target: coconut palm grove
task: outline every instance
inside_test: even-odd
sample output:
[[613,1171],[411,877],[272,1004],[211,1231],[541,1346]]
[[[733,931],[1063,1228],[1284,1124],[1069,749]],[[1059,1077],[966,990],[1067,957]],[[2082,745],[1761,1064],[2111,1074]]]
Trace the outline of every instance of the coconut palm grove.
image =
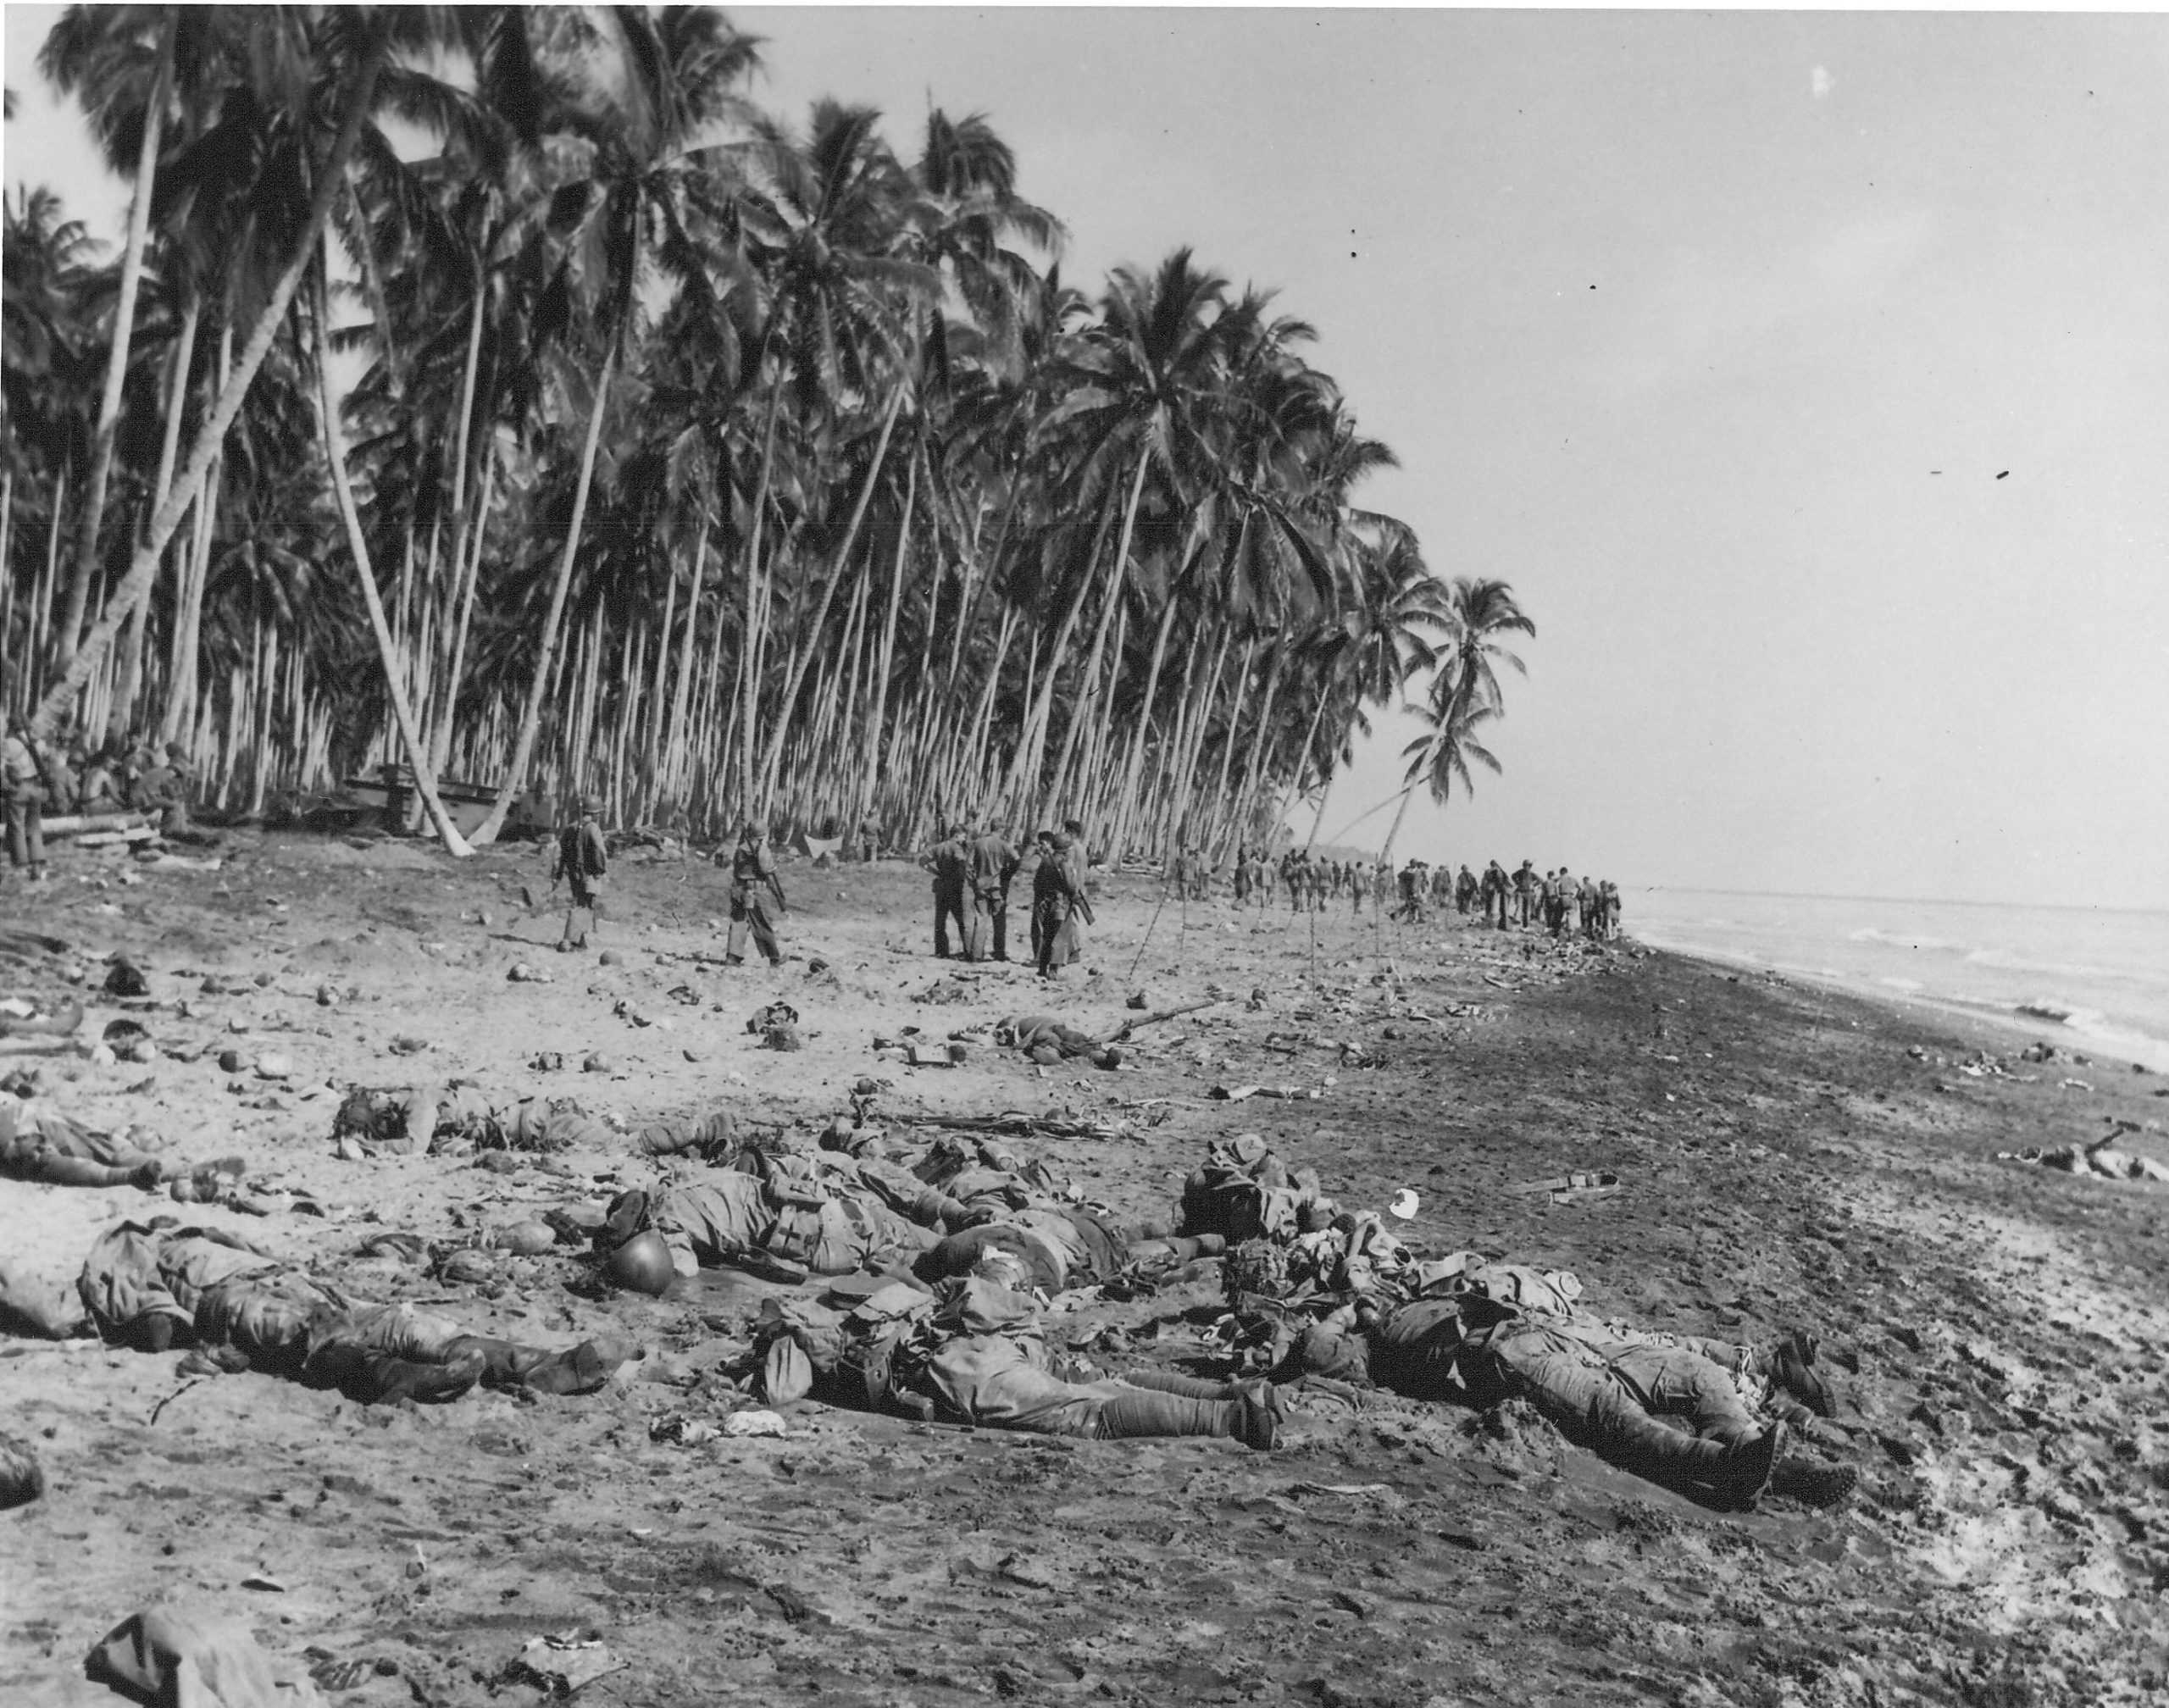
[[749,812],[816,836],[862,825],[901,846],[953,813],[1083,815],[1115,851],[1233,852],[1344,764],[1372,709],[1413,696],[1428,729],[1409,750],[1409,781],[1444,798],[1500,709],[1495,637],[1531,627],[1502,582],[1435,575],[1409,527],[1362,504],[1365,477],[1395,463],[1324,369],[1301,313],[1184,249],[1093,283],[1065,275],[1060,214],[1029,200],[1020,164],[987,116],[929,112],[922,135],[893,137],[875,110],[834,99],[785,117],[750,98],[763,45],[710,8],[79,7],[62,15],[36,69],[86,110],[111,168],[133,186],[125,244],[101,244],[47,191],[19,191],[5,210],[5,465],[0,596],[10,721],[53,744],[177,746],[213,810],[286,818],[387,761],[410,767],[437,833],[459,848],[433,779],[453,775],[498,790],[485,842],[519,800],[542,813],[584,792],[613,820],[714,835]]

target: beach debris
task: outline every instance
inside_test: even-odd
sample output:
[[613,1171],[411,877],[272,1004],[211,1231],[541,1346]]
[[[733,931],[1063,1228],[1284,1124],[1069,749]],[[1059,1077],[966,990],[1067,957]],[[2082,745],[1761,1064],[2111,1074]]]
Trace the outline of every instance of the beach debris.
[[2138,1123],[2111,1116],[2111,1131],[2101,1139],[2083,1145],[2047,1147],[2027,1146],[2015,1151],[1996,1151],[1996,1159],[2029,1164],[2072,1173],[2092,1175],[2112,1179],[2169,1183],[2169,1167],[2152,1157],[2113,1148],[2116,1140],[2126,1134],[2148,1130]]
[[1284,1101],[1315,1101],[1323,1097],[1323,1090],[1294,1085],[1269,1086],[1256,1084],[1232,1086],[1216,1084],[1207,1095],[1213,1101],[1240,1101],[1259,1097]]
[[541,1072],[554,1072],[563,1069],[564,1058],[563,1053],[556,1051],[546,1051],[538,1053],[531,1061],[530,1065],[533,1070]]
[[112,957],[102,988],[106,995],[122,998],[141,998],[150,995],[147,981],[143,973],[126,955],[117,953]]
[[474,1248],[459,1248],[445,1254],[435,1267],[435,1275],[441,1281],[457,1284],[483,1284],[496,1278],[496,1265],[489,1255]]
[[33,1449],[27,1442],[14,1435],[0,1432],[0,1511],[26,1504],[39,1498],[45,1489],[42,1471]]
[[72,1034],[81,1026],[85,1012],[80,1002],[71,999],[49,1014],[41,1012],[37,1007],[20,999],[11,998],[0,1004],[0,1037],[19,1036],[44,1036],[64,1037]]
[[1551,1202],[1559,1204],[1613,1195],[1623,1189],[1617,1175],[1611,1171],[1578,1171],[1567,1174],[1509,1186],[1504,1190],[1520,1195],[1545,1193]]
[[258,1079],[284,1080],[291,1078],[296,1070],[292,1057],[282,1052],[272,1051],[261,1056],[255,1062],[253,1070]]
[[623,957],[619,952],[614,950],[606,950],[600,952],[598,958],[599,964],[605,966],[617,966],[622,964]]
[[771,1410],[749,1409],[734,1412],[726,1417],[722,1431],[726,1436],[735,1439],[757,1437],[782,1437],[787,1434],[786,1422],[781,1415]]
[[1418,1212],[1419,1196],[1412,1189],[1404,1188],[1400,1190],[1388,1206],[1388,1212],[1397,1219],[1406,1221],[1413,1218]]
[[746,1021],[745,1029],[748,1034],[758,1035],[764,1034],[773,1027],[796,1025],[800,1018],[797,1011],[788,1003],[776,1001],[759,1009]]
[[614,1071],[614,1064],[611,1059],[601,1052],[591,1052],[584,1058],[581,1065],[583,1072],[591,1073],[607,1073]]
[[539,1256],[553,1249],[558,1241],[555,1229],[546,1223],[531,1220],[517,1223],[498,1230],[492,1237],[495,1249],[524,1256]]
[[245,1072],[251,1065],[251,1057],[241,1051],[231,1047],[221,1051],[216,1061],[221,1072],[231,1074]]
[[280,1677],[283,1668],[258,1645],[243,1622],[191,1606],[165,1603],[130,1614],[90,1650],[83,1667],[86,1678],[136,1701],[206,1705],[206,1708],[265,1708],[285,1702],[300,1708],[322,1700],[308,1677]]
[[405,1056],[424,1052],[431,1047],[427,1040],[409,1035],[396,1035],[386,1046],[391,1054]]
[[724,1432],[715,1423],[674,1412],[659,1414],[649,1422],[649,1439],[658,1444],[694,1446],[720,1438]]

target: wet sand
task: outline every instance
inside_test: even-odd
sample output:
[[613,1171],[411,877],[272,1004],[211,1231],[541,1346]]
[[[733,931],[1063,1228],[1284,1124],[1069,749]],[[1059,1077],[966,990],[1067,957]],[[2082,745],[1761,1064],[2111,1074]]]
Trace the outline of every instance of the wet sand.
[[[11,1259],[65,1275],[113,1218],[165,1212],[240,1231],[373,1299],[413,1298],[472,1325],[558,1345],[614,1326],[644,1339],[649,1356],[596,1396],[367,1407],[258,1376],[185,1377],[178,1357],[18,1341],[0,1345],[0,1425],[36,1443],[49,1493],[0,1519],[0,1700],[66,1704],[114,1700],[80,1680],[84,1650],[125,1614],[157,1596],[183,1596],[246,1619],[275,1657],[320,1671],[341,1707],[543,1700],[512,1664],[543,1633],[597,1637],[624,1666],[580,1690],[581,1704],[1067,1702],[1718,1704],[2140,1702],[2169,1688],[2169,1187],[2076,1178],[1992,1159],[2169,1116],[2168,1081],[2098,1059],[1970,1078],[1957,1065],[1981,1043],[1912,1014],[1623,945],[1600,952],[1451,925],[1395,937],[1337,912],[1309,919],[1168,903],[1146,879],[1104,879],[1090,967],[1049,991],[1021,967],[956,968],[932,961],[925,879],[913,868],[787,868],[786,968],[718,970],[724,874],[705,864],[620,860],[601,939],[623,962],[550,953],[559,918],[519,904],[546,883],[546,855],[507,849],[458,866],[411,845],[241,837],[222,871],[137,873],[88,861],[11,918],[74,946],[47,965],[0,960],[0,993],[61,995],[67,969],[125,949],[149,973],[157,1062],[107,1065],[0,1041],[0,1070],[36,1064],[61,1107],[106,1123],[156,1123],[180,1158],[242,1155],[261,1200],[309,1200],[325,1213],[200,1211],[141,1193],[0,1185],[0,1240]],[[1717,1515],[1610,1469],[1538,1424],[1399,1400],[1301,1399],[1275,1454],[1213,1441],[1071,1443],[793,1406],[787,1438],[663,1445],[650,1423],[671,1412],[716,1421],[744,1399],[723,1379],[766,1286],[722,1274],[659,1302],[600,1294],[577,1255],[501,1260],[481,1284],[355,1254],[386,1228],[453,1245],[641,1172],[623,1152],[567,1153],[505,1176],[457,1156],[338,1161],[329,1134],[341,1087],[468,1077],[505,1096],[545,1090],[629,1121],[724,1106],[756,1123],[825,1122],[863,1073],[889,1079],[889,1117],[1028,1112],[1129,1123],[1110,1139],[1018,1140],[1124,1213],[1164,1215],[1210,1137],[1256,1130],[1352,1207],[1418,1191],[1413,1239],[1572,1267],[1601,1312],[1737,1339],[1811,1326],[1844,1400],[1825,1447],[1863,1472],[1844,1507]],[[1046,1011],[1110,1032],[1140,987],[1158,1008],[1223,992],[1233,1001],[1145,1031],[1121,1073],[1042,1068],[987,1045],[946,1070],[876,1057],[873,1039]],[[1078,1308],[1051,1329],[1107,1367],[1210,1368],[1219,1291],[1213,1267],[1157,1297]],[[804,1052],[759,1050],[745,1019],[777,998],[801,1010]],[[1617,1195],[1561,1204],[1514,1186],[1576,1169],[1615,1171]],[[225,1047],[294,1058],[285,1085],[219,1069]],[[1317,1098],[1214,1102],[1212,1086],[1300,1085]],[[86,1038],[121,1012],[93,1001]],[[552,982],[508,983],[520,959]]]

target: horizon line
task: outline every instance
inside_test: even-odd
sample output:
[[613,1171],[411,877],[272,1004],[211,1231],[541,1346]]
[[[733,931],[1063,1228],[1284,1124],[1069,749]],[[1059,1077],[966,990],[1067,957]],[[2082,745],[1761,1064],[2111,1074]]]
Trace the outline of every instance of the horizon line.
[[1786,891],[1712,885],[1668,884],[1652,883],[1639,886],[1639,893],[1679,892],[1783,899],[1859,901],[1895,904],[1989,907],[2024,907],[2044,911],[2154,914],[2169,913],[2169,905],[2111,907],[2100,904],[1877,895],[1837,892]]

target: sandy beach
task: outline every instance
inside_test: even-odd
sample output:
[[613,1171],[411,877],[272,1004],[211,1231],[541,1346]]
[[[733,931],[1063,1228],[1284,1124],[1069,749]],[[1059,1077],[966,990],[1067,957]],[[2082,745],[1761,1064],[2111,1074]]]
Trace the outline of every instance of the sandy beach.
[[[0,1044],[61,1108],[108,1124],[153,1123],[180,1158],[241,1154],[262,1217],[144,1195],[0,1184],[10,1258],[64,1276],[113,1219],[166,1212],[237,1230],[369,1298],[417,1300],[469,1324],[558,1345],[614,1325],[647,1350],[599,1395],[366,1407],[255,1374],[184,1377],[168,1356],[17,1340],[0,1347],[0,1414],[42,1457],[47,1494],[0,1518],[0,1697],[47,1705],[111,1700],[80,1678],[86,1649],[137,1605],[178,1594],[236,1616],[340,1705],[540,1701],[514,1662],[537,1635],[598,1639],[618,1666],[580,1690],[581,1703],[1312,1702],[2141,1702],[2169,1678],[2166,1187],[2075,1178],[1992,1160],[1995,1151],[2097,1139],[2113,1117],[2155,1126],[2130,1143],[2161,1156],[2162,1080],[2105,1060],[1961,1071],[1977,1044],[1869,1005],[1623,944],[1598,950],[1451,925],[1393,938],[1339,913],[1309,919],[1158,901],[1151,879],[1106,877],[1088,971],[1047,990],[1022,967],[950,967],[930,958],[924,877],[907,864],[785,871],[794,904],[781,971],[712,968],[723,877],[698,861],[620,859],[602,940],[621,960],[553,954],[541,852],[506,849],[458,866],[411,843],[241,836],[217,873],[79,866],[19,918],[70,948],[5,970],[25,996],[92,993],[87,1040],[119,1012],[95,996],[107,953],[135,956],[150,979],[153,1066]],[[1840,1508],[1714,1514],[1610,1468],[1541,1426],[1373,1395],[1360,1406],[1301,1394],[1276,1452],[1211,1440],[1083,1443],[913,1423],[797,1403],[783,1439],[652,1440],[657,1418],[719,1419],[752,1400],[725,1378],[768,1284],[715,1271],[659,1302],[601,1291],[578,1254],[496,1258],[478,1284],[355,1254],[369,1234],[398,1228],[453,1248],[554,1204],[602,1198],[641,1167],[625,1154],[563,1153],[505,1175],[456,1156],[336,1157],[330,1123],[343,1088],[469,1077],[494,1093],[563,1095],[626,1121],[724,1107],[754,1124],[823,1123],[869,1073],[892,1122],[1018,1112],[1108,1122],[1115,1137],[1015,1141],[1126,1214],[1166,1213],[1210,1138],[1256,1130],[1351,1206],[1419,1193],[1412,1239],[1571,1267],[1607,1313],[1746,1340],[1810,1326],[1843,1400],[1819,1452],[1859,1466],[1861,1489]],[[1232,999],[1144,1031],[1120,1072],[1046,1068],[979,1043],[953,1068],[908,1068],[873,1046],[913,1025],[935,1038],[1034,1010],[1109,1032],[1140,988],[1156,1006]],[[1219,1276],[1212,1262],[1157,1297],[1084,1304],[1054,1330],[1104,1367],[1215,1368]],[[802,1012],[802,1054],[757,1049],[745,1018],[778,998]],[[1617,1173],[1617,1194],[1562,1204],[1517,1185],[1591,1169]],[[220,1070],[225,1049],[291,1056],[288,1082]],[[1298,1086],[1315,1097],[1214,1101],[1213,1086]],[[521,960],[552,982],[508,983]]]

